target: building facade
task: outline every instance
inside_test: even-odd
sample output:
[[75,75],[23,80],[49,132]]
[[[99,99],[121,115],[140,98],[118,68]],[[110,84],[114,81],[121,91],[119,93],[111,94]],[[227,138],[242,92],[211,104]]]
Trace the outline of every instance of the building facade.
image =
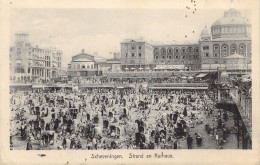
[[23,33],[18,33],[14,35],[16,37],[14,46],[10,48],[10,80],[13,82],[46,82],[51,80],[51,78],[55,78],[59,77],[61,73],[61,69],[62,51],[55,48],[45,49],[39,48],[38,46],[34,47],[30,45],[29,38],[29,34]]
[[[153,46],[153,52],[154,64],[164,66],[162,65],[167,65],[169,69],[170,68],[185,68],[189,70],[200,70],[200,62],[199,49],[199,45],[197,44],[189,44],[187,45],[165,45]],[[171,66],[173,67],[169,67],[169,65]]]
[[[210,34],[206,26],[202,32],[198,43],[192,44],[159,44],[161,45],[150,44],[144,41],[128,40],[121,43],[121,64],[123,70],[138,70],[138,68],[143,68],[148,65],[153,67],[151,69],[157,68],[157,66],[161,66],[158,68],[183,68],[194,71],[199,70],[217,70],[221,68],[227,70],[232,70],[232,68],[238,68],[236,69],[251,71],[251,26],[246,18],[242,17],[240,11],[233,9],[224,12],[224,16],[213,23],[211,27],[211,32]],[[236,54],[245,58],[245,63],[239,56],[239,65],[233,63],[231,68],[230,66],[230,59],[226,57]],[[242,68],[241,65],[245,65]]]
[[72,60],[70,64],[68,64],[68,78],[71,79],[79,77],[86,78],[90,78],[97,75],[98,73],[98,68],[96,64],[96,62],[93,55],[91,55],[84,53],[84,48],[81,53],[72,57]]
[[153,46],[148,43],[143,41],[131,40],[126,40],[122,42],[121,43],[121,69],[124,70],[141,70],[153,64]]
[[245,57],[246,61],[245,65],[247,70],[251,70],[251,26],[246,18],[242,17],[240,12],[234,9],[230,9],[224,13],[224,17],[220,18],[211,26],[211,33],[209,33],[207,27],[205,27],[201,34],[200,41],[199,41],[201,61],[201,70],[216,70],[219,68],[226,68],[227,58],[228,57],[234,54],[237,54]]

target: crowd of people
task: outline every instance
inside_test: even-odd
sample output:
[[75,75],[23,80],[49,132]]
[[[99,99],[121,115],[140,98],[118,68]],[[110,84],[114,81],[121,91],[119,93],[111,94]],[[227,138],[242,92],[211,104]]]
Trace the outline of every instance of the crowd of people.
[[[10,145],[11,149],[24,149],[28,150],[45,149],[56,149],[60,150],[69,149],[85,149],[89,150],[108,149],[173,149],[212,148],[222,148],[224,147],[232,128],[224,124],[229,120],[229,116],[228,112],[222,110],[216,109],[214,102],[216,99],[214,93],[206,91],[192,90],[188,91],[178,90],[153,90],[128,88],[128,89],[100,88],[98,89],[91,89],[75,91],[54,90],[50,92],[40,91],[16,91],[11,94],[10,102],[11,110],[11,128]],[[212,146],[208,146],[208,139],[216,141]]]

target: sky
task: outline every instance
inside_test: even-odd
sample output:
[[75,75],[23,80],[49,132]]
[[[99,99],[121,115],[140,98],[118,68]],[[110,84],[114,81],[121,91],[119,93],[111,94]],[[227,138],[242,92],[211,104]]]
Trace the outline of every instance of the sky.
[[[29,40],[32,46],[38,45],[41,48],[55,47],[63,51],[63,57],[62,66],[66,67],[71,60],[71,57],[80,53],[83,48],[86,53],[92,54],[96,51],[99,57],[110,58],[114,56],[109,52],[120,52],[120,43],[125,39],[143,39],[149,42],[161,41],[166,43],[170,42],[183,43],[197,43],[201,32],[206,25],[209,30],[212,23],[223,16],[225,11],[230,8],[216,9],[195,9],[194,5],[189,9],[186,8],[182,9],[126,9],[63,9],[26,8],[16,8],[12,9],[10,17],[10,45],[14,45],[14,34],[18,32],[25,32],[30,34]],[[240,11],[242,15],[250,20],[250,11],[244,9]]]

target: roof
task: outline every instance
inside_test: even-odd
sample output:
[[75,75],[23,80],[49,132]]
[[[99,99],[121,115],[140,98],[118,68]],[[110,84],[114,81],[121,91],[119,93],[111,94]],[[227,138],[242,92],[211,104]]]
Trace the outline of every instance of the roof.
[[72,57],[72,61],[83,61],[87,60],[94,61],[94,56],[87,54],[83,52],[79,54]]
[[212,26],[227,25],[248,25],[249,23],[247,19],[241,16],[241,14],[238,10],[234,9],[229,9],[231,10],[225,11],[224,15],[225,16],[221,18],[214,22]]
[[221,75],[221,77],[228,77],[228,73],[226,72],[222,72]]
[[242,37],[238,36],[238,37],[223,38],[218,38],[210,40],[213,41],[217,41],[215,42],[224,41],[251,41],[251,37],[250,36],[246,37]]
[[228,59],[245,59],[245,57],[236,53],[234,53],[234,54],[227,57],[225,58]]
[[202,32],[201,35],[201,37],[210,37],[209,31],[208,30],[206,26],[205,27]]
[[106,62],[120,62],[121,60],[117,58],[113,58],[111,59],[107,59]]

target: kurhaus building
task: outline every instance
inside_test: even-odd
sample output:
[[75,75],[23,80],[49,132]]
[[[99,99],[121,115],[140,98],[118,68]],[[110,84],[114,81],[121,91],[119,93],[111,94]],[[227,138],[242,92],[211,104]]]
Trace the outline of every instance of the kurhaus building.
[[[219,68],[224,68],[228,70],[233,70],[240,67],[235,66],[244,64],[247,70],[251,70],[251,26],[246,18],[242,17],[240,12],[234,9],[230,9],[224,13],[224,16],[216,21],[211,27],[211,34],[209,33],[207,28],[205,27],[201,34],[200,41],[199,41],[201,60],[201,66],[202,70],[215,70]],[[230,65],[226,65],[230,59],[229,55],[236,61],[240,61],[239,59],[243,58],[246,59],[241,61],[244,63],[240,63],[234,62],[233,67],[229,67]]]
[[121,43],[121,65],[123,70],[128,70],[132,69],[135,70],[148,66],[152,69],[175,69],[202,70],[216,70],[220,69],[231,70],[251,70],[251,26],[246,18],[242,17],[240,11],[233,9],[224,12],[224,16],[216,21],[211,27],[211,34],[205,26],[200,36],[199,42],[194,44],[159,44],[161,45],[152,44],[142,41],[131,40],[125,41]]
[[49,81],[53,78],[58,78],[61,74],[61,67],[62,51],[55,48],[45,49],[39,48],[38,46],[32,47],[29,41],[29,34],[23,33],[18,33],[14,35],[16,37],[14,46],[10,48],[10,78],[11,82],[30,82]]

